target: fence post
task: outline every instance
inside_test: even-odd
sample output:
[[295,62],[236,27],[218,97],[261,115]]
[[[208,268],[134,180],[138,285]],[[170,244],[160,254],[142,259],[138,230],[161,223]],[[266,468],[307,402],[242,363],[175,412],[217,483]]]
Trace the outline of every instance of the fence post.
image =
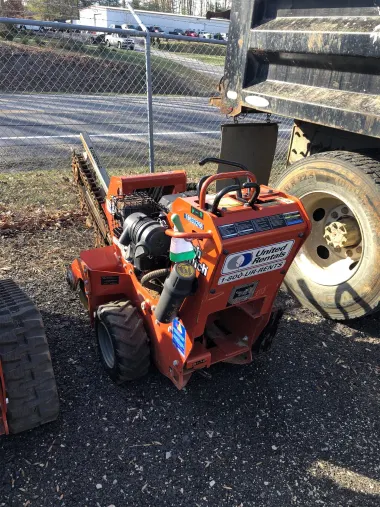
[[151,38],[150,33],[151,32],[147,31],[145,41],[146,63],[146,79],[147,101],[148,134],[149,154],[149,161],[150,173],[155,173],[155,163],[154,140],[153,115],[153,90],[152,83],[151,60]]

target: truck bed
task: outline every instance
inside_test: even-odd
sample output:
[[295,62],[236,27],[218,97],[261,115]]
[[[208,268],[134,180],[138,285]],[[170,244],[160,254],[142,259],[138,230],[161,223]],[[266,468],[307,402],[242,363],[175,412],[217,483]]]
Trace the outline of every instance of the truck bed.
[[223,104],[225,108],[239,112],[241,107],[245,110],[269,112],[374,137],[380,137],[380,0],[234,0],[232,4],[230,33],[225,72]]

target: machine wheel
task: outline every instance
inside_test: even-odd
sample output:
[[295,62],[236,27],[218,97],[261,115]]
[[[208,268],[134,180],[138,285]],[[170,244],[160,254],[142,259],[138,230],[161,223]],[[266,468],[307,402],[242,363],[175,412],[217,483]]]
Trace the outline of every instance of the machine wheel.
[[0,359],[5,383],[6,395],[8,399],[7,410],[7,420],[10,433],[17,433],[28,430],[56,419],[59,412],[59,401],[49,349],[41,316],[34,304],[12,280],[0,280]]
[[112,380],[118,384],[137,379],[148,373],[150,362],[150,350],[148,337],[143,326],[143,322],[136,309],[129,301],[119,301],[106,304],[99,307],[97,313],[96,330],[97,344],[102,363],[105,369]]
[[288,273],[285,281],[288,288],[302,304],[319,312],[326,317],[338,320],[352,319],[369,314],[378,309],[380,298],[380,162],[362,154],[340,151],[313,155],[288,167],[277,183],[277,187],[289,194],[300,198],[312,222],[312,232],[297,256]]

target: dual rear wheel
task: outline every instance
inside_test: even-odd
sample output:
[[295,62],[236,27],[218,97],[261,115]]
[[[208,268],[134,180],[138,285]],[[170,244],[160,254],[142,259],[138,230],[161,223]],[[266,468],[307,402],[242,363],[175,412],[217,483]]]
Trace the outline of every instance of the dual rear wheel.
[[362,154],[340,151],[335,151],[311,156],[288,167],[277,182],[277,187],[301,200],[312,222],[312,232],[297,256],[286,277],[286,285],[303,305],[319,312],[326,317],[338,320],[357,318],[371,313],[377,309],[380,299],[380,163],[373,158]]

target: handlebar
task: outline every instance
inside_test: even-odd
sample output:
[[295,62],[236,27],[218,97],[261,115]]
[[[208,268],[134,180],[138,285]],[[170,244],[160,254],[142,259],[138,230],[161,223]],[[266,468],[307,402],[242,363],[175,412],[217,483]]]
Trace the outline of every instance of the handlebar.
[[212,205],[211,212],[213,214],[217,214],[218,206],[219,205],[221,200],[227,193],[235,191],[238,193],[239,189],[241,194],[241,189],[240,184],[234,185],[230,185],[224,188],[217,193],[214,199],[214,201]]
[[[206,210],[205,206],[206,202],[206,195],[208,187],[216,180],[229,179],[246,178],[252,182],[250,183],[257,183],[256,177],[249,171],[237,171],[231,172],[226,173],[216,174],[207,178],[202,184],[199,194],[199,205],[201,209]],[[209,158],[204,160],[210,160]],[[218,158],[213,160],[219,160]],[[250,186],[246,188],[251,188]]]
[[207,157],[203,159],[199,162],[200,167],[201,166],[205,165],[208,163],[215,163],[220,164],[227,165],[238,168],[244,171],[248,171],[248,168],[244,165],[240,163],[229,161],[223,159],[212,157]]
[[252,182],[250,183],[248,182],[243,184],[243,188],[245,189],[249,189],[253,188],[256,190],[255,191],[252,196],[248,202],[248,205],[252,207],[255,205],[260,194],[261,189],[259,184]]

